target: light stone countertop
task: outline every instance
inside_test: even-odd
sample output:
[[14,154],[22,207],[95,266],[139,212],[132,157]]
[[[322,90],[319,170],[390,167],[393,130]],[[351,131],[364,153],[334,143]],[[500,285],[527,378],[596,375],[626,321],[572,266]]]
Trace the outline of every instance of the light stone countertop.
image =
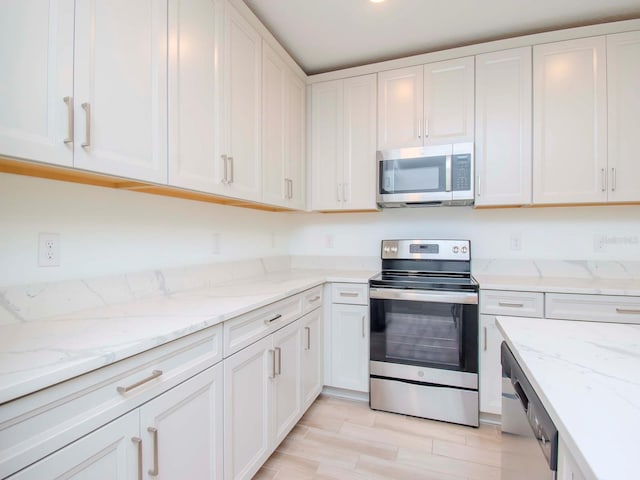
[[84,309],[40,320],[20,321],[0,325],[0,404],[110,364],[264,306],[327,282],[366,283],[377,271],[360,270],[354,271],[326,270],[289,270],[266,273],[248,278],[236,278],[222,284],[188,291],[165,291],[162,295]]
[[557,427],[560,436],[567,445],[587,479],[616,480],[634,477],[640,470],[640,363],[640,325],[554,320],[531,318],[497,317],[498,326],[513,353]]

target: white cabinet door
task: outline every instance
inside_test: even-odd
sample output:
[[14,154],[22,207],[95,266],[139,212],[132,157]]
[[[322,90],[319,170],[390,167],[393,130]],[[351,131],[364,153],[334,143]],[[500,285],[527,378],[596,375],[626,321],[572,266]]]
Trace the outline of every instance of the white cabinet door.
[[2,13],[0,17],[0,95],[0,154],[69,166],[73,163],[73,52],[74,2],[70,0],[61,0],[54,2],[47,0],[8,0],[2,2]]
[[301,79],[291,72],[285,78],[286,106],[285,150],[287,158],[287,170],[286,179],[290,180],[289,202],[288,206],[299,209],[305,209],[306,205],[307,190],[306,185],[306,137],[307,133],[306,124],[306,85]]
[[376,75],[372,74],[363,76],[355,77],[344,80],[343,93],[344,97],[343,144],[343,175],[342,208],[353,210],[376,209],[376,170],[377,166],[376,155]]
[[342,80],[337,80],[313,84],[312,89],[311,123],[312,205],[312,210],[335,210],[341,207],[341,194],[342,180],[344,120],[343,107],[344,84]]
[[322,317],[323,313],[322,309],[317,309],[304,316],[301,320],[302,336],[301,334],[302,350],[302,393],[303,411],[305,411],[313,402],[322,390],[323,384],[322,359],[322,340],[323,336],[322,327]]
[[423,144],[422,134],[423,130],[423,110],[424,106],[423,97],[424,88],[423,81],[423,66],[417,66],[382,72],[378,73],[378,150],[419,146]]
[[533,136],[534,140],[533,175],[533,202],[539,204],[606,202],[607,132],[605,37],[594,37],[535,46],[533,50],[534,96]]
[[209,480],[223,479],[223,374],[222,364],[218,363],[140,407],[140,426],[143,449],[144,469],[151,476],[163,479],[172,479],[185,478]]
[[169,0],[169,76],[168,80],[169,116],[169,184],[190,189],[213,193],[221,189],[222,173],[222,164],[220,160],[220,113],[221,75],[219,59],[220,38],[222,29],[222,15],[219,8],[219,3],[214,0]]
[[167,183],[167,0],[152,0],[145,2],[133,2],[125,0],[77,0],[76,5],[74,75],[75,104],[74,167],[160,183]]
[[285,135],[286,124],[285,113],[285,78],[287,74],[287,67],[281,59],[268,45],[263,42],[262,77],[262,125],[263,131],[262,144],[263,184],[263,201],[279,205],[286,203],[289,185],[285,185],[286,156]]
[[375,201],[375,177],[376,161],[375,146],[376,78],[374,74],[346,79],[319,83],[312,85],[312,135],[311,139],[312,185],[312,209],[325,211],[336,210],[364,210],[376,208]]
[[501,401],[502,389],[501,382],[502,372],[500,354],[500,350],[503,339],[495,323],[495,316],[491,315],[480,315],[479,376],[480,383],[479,387],[480,405],[480,411],[497,415],[501,415]]
[[531,204],[532,151],[532,138],[531,134],[532,122],[532,84],[531,47],[489,53],[476,56],[476,154],[475,158],[477,176],[475,206],[518,205]]
[[10,477],[11,480],[40,480],[48,478],[80,480],[134,480],[141,478],[138,473],[142,471],[143,465],[138,463],[142,457],[138,449],[143,447],[139,436],[139,410],[134,410],[50,455]]
[[293,208],[304,208],[306,195],[305,178],[305,117],[306,88],[304,83],[290,70],[278,54],[263,42],[262,79],[263,86],[262,121],[263,202]]
[[331,378],[333,387],[341,388],[365,392],[369,390],[368,384],[369,338],[369,315],[367,306],[357,305],[333,304],[331,315],[331,365],[332,369]]
[[275,352],[272,348],[272,337],[268,336],[254,343],[224,360],[224,476],[226,480],[251,478],[269,456],[271,447],[269,426],[270,420],[270,383],[273,376]]
[[637,144],[640,134],[640,31],[636,31],[607,36],[607,69],[608,105],[608,200],[616,202],[640,201],[640,162],[638,159]]
[[224,53],[223,142],[222,150],[226,185],[225,194],[234,197],[249,200],[260,200],[262,187],[260,150],[261,146],[261,92],[262,88],[261,75],[261,37],[231,4],[225,2],[225,14]]
[[272,449],[276,448],[294,426],[300,417],[302,410],[302,389],[301,382],[302,378],[301,363],[301,337],[300,322],[296,321],[281,329],[273,334],[273,343],[275,354],[275,375],[271,382],[271,411],[273,424],[272,433]]
[[474,57],[465,57],[458,59],[424,65],[424,112],[423,143],[427,145],[474,141]]
[[582,472],[578,463],[569,450],[561,435],[558,443],[557,476],[557,480],[585,480],[586,478]]

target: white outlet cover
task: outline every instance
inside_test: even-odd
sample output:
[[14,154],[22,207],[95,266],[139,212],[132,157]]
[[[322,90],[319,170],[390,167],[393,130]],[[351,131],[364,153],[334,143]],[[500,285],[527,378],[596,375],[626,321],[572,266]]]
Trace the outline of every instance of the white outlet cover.
[[38,241],[38,266],[45,267],[60,266],[60,235],[57,233],[40,233]]

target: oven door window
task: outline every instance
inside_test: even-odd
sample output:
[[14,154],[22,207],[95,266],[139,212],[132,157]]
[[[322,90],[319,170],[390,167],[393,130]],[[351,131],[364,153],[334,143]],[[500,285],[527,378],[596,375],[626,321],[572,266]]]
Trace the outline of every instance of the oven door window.
[[402,300],[391,300],[371,299],[371,360],[376,361],[414,365],[459,371],[477,373],[477,350],[478,320],[477,305],[467,305],[452,303],[436,303]]
[[438,156],[417,158],[398,160],[384,160],[380,162],[380,194],[419,193],[445,192],[446,187],[446,156]]

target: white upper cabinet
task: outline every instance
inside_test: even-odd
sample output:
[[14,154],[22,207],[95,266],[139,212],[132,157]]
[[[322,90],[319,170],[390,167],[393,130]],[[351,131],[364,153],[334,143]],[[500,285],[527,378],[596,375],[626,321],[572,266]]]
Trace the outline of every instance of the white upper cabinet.
[[47,0],[8,0],[2,2],[0,18],[0,96],[0,154],[68,166],[73,163],[73,50],[74,0],[61,0],[54,2]]
[[167,183],[167,0],[152,0],[145,2],[133,2],[125,0],[77,0],[76,4],[75,35],[74,82],[75,127],[74,166],[84,169],[160,183]]
[[640,161],[638,157],[637,144],[640,137],[640,31],[607,36],[608,127],[608,199],[615,202],[640,201]]
[[422,132],[424,145],[443,144],[474,141],[474,57],[465,57],[458,59],[428,64],[424,66],[424,118]]
[[382,150],[401,147],[421,146],[423,142],[422,133],[422,125],[424,113],[423,90],[423,66],[417,66],[382,72],[378,73],[378,149]]
[[605,49],[605,37],[594,37],[535,46],[533,64],[534,75],[533,132],[534,141],[533,178],[533,202],[540,204],[606,202],[607,146],[607,98]]
[[476,206],[518,205],[531,204],[532,153],[532,103],[532,55],[530,47],[516,49],[479,55],[476,58],[476,117],[475,121],[476,135],[476,168],[477,176],[475,202]]
[[305,84],[287,66],[282,58],[265,43],[263,43],[262,80],[263,84],[262,123],[263,200],[267,203],[289,207],[304,208],[306,191],[304,174],[305,146]]
[[311,140],[312,170],[312,210],[375,210],[376,128],[376,74],[345,79],[314,84],[312,88]]
[[169,50],[168,54],[169,76],[168,82],[169,118],[169,184],[206,192],[216,192],[221,190],[223,167],[220,158],[220,94],[221,84],[220,57],[220,40],[222,29],[222,13],[216,0],[169,0]]
[[473,142],[474,136],[474,57],[463,58],[378,73],[378,150],[460,142]]
[[261,197],[262,178],[261,173],[261,93],[262,87],[261,74],[262,52],[261,54],[262,39],[256,31],[231,4],[225,1],[225,17],[223,55],[223,68],[224,72],[223,89],[222,145],[220,158],[225,195],[248,200],[260,201]]

